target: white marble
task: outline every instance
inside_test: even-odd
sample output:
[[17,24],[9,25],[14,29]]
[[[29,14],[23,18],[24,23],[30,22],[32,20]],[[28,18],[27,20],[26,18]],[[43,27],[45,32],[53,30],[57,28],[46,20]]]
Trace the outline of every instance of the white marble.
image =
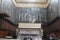
[[17,37],[18,35],[17,39],[18,39],[25,40],[23,39],[30,40],[42,40],[43,30],[41,28],[41,23],[37,24],[39,23],[19,23],[19,26],[17,30],[16,29],[17,33]]
[[[28,30],[24,29],[20,29],[18,32],[18,38],[16,39],[20,39],[24,40],[22,39],[27,38],[27,40],[31,40],[28,38],[31,38],[33,40],[42,40],[42,35],[41,37],[42,33],[41,35],[41,30],[35,29],[31,30],[33,29]],[[21,36],[21,34],[22,34],[22,35]],[[24,35],[26,36],[23,36]],[[36,36],[33,36],[34,35]]]

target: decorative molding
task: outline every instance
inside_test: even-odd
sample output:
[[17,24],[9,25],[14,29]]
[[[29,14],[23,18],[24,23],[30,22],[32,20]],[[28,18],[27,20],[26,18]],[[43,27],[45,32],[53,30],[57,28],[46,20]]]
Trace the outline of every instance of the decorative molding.
[[19,0],[21,1],[15,0],[13,0],[13,4],[14,3],[16,7],[36,7],[43,8],[47,8],[49,4],[50,0],[43,1],[39,2],[41,1],[31,2],[30,3],[27,1]]
[[41,23],[19,23],[18,29],[19,28],[36,28],[41,29]]
[[33,3],[47,3],[49,1],[47,0],[15,0],[17,4],[18,3],[30,3],[28,2]]

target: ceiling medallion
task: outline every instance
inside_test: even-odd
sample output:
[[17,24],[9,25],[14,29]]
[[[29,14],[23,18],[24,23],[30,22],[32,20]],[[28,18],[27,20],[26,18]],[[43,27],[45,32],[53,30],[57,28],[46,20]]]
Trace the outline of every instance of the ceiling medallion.
[[36,7],[43,8],[47,8],[49,4],[50,0],[24,0],[26,1],[22,0],[13,0],[13,4],[14,3],[16,7]]

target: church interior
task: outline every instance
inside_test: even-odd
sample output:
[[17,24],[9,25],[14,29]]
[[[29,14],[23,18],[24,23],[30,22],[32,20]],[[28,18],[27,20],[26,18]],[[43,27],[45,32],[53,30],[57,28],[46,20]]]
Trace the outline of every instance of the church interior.
[[5,39],[13,39],[28,40],[48,40],[55,39],[60,40],[60,0],[0,0],[0,38]]

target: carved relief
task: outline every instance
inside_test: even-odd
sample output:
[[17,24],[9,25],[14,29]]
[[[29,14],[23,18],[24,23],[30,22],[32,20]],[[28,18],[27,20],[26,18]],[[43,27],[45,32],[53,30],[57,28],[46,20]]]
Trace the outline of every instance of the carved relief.
[[45,19],[46,21],[47,15],[47,9],[39,8],[16,8],[15,12],[16,14],[16,18],[18,19],[15,19],[22,23],[39,23],[43,21],[46,22]]

